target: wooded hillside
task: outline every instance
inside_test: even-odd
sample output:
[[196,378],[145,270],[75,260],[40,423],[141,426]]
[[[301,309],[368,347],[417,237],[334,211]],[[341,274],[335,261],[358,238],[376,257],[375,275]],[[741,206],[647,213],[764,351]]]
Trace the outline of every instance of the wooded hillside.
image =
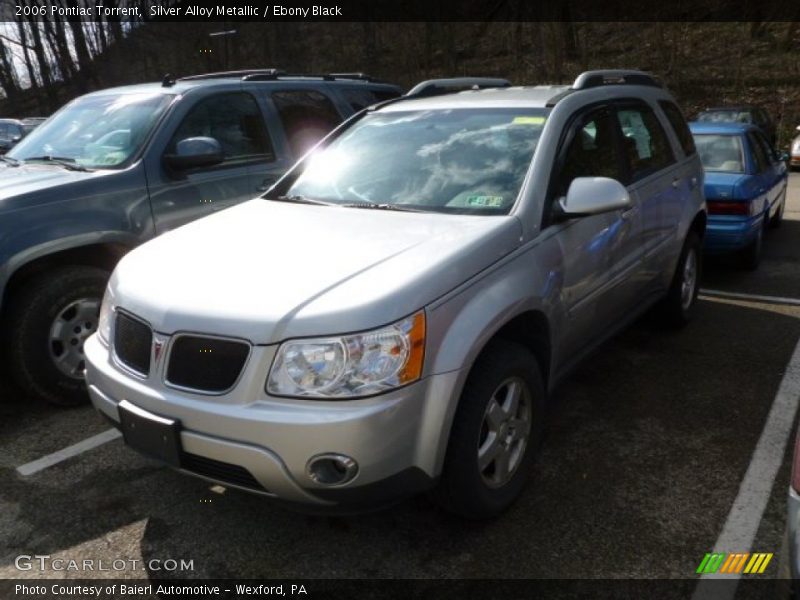
[[[0,40],[0,88],[5,98],[0,104],[0,116],[45,116],[76,95],[95,89],[138,82],[161,80],[167,72],[175,76],[222,69],[278,67],[293,72],[319,73],[340,71],[361,71],[406,86],[430,77],[457,75],[501,75],[521,84],[568,83],[582,70],[594,68],[639,68],[659,75],[676,95],[690,115],[706,105],[734,102],[762,103],[781,124],[780,144],[785,146],[800,118],[800,33],[797,23],[620,23],[518,22],[446,23],[202,23],[105,21],[99,22],[28,20],[6,24]],[[213,36],[209,34],[232,30],[236,33]]]

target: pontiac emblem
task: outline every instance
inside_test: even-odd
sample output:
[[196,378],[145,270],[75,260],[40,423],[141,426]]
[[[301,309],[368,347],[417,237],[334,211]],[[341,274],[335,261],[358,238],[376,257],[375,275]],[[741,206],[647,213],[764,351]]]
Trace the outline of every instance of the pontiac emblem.
[[154,362],[158,362],[160,355],[164,345],[164,342],[161,340],[154,340],[153,345]]

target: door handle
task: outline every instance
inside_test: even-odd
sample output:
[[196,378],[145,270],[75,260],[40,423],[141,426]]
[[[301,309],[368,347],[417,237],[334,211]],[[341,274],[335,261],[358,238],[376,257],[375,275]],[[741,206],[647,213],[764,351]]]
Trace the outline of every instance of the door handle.
[[695,189],[697,187],[698,183],[697,177],[692,176],[690,180],[690,187],[691,189]]
[[262,192],[266,191],[277,181],[277,177],[268,177],[264,178],[260,186],[257,187],[257,191],[261,191]]
[[674,178],[671,184],[673,188],[677,189],[679,186],[680,182],[680,178]]

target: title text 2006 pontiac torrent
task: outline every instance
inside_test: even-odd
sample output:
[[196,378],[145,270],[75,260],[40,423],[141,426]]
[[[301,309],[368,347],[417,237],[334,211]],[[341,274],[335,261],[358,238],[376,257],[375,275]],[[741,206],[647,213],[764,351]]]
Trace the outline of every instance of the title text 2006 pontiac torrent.
[[473,519],[500,514],[521,493],[539,445],[548,391],[590,350],[656,303],[667,322],[680,325],[691,317],[698,289],[701,243],[706,223],[702,168],[686,123],[670,95],[650,76],[636,71],[597,71],[581,74],[571,86],[505,87],[436,94],[436,82],[399,100],[376,105],[347,121],[297,164],[264,196],[167,233],[128,254],[118,265],[106,290],[98,331],[86,344],[88,386],[94,406],[121,428],[127,444],[188,473],[318,510],[356,510],[377,506],[406,494],[432,489],[445,508]]

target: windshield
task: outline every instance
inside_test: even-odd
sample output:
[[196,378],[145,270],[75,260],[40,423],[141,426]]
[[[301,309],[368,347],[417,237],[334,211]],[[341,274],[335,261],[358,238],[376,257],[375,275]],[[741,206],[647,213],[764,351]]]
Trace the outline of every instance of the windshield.
[[740,110],[721,110],[717,111],[709,111],[703,112],[698,115],[697,120],[703,122],[736,123],[745,123],[749,124],[753,122],[750,111]]
[[742,149],[741,138],[735,135],[705,134],[694,134],[695,144],[705,170],[738,173],[744,173],[744,161]]
[[287,197],[306,198],[338,204],[377,204],[434,212],[490,215],[507,214],[513,205],[529,166],[549,111],[544,109],[481,108],[471,109],[379,112],[367,115],[327,146],[316,151],[304,161],[302,173],[286,192]]
[[156,122],[172,99],[172,95],[159,94],[128,94],[93,96],[81,98],[69,104],[50,119],[35,129],[8,154],[18,160],[31,160],[49,157],[68,160],[88,168],[114,168],[122,165],[138,151]]

